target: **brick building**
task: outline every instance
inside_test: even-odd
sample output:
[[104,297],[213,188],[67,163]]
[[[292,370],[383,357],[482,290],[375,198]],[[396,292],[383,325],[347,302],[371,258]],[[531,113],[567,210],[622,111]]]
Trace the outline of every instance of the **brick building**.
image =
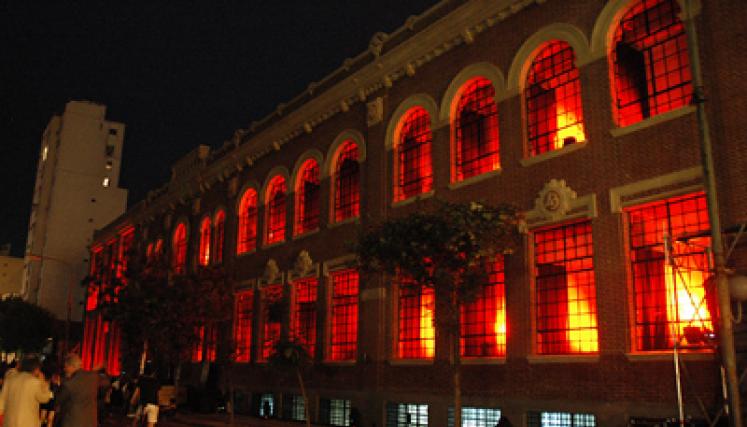
[[[692,16],[698,32],[711,132],[714,140],[721,220],[727,226],[746,222],[746,138],[739,120],[747,113],[744,55],[740,52],[746,6],[737,0],[706,2],[679,0],[443,1],[389,34],[375,34],[369,49],[250,127],[214,151],[202,145],[174,165],[171,180],[97,234],[91,255],[112,274],[122,268],[128,248],[150,257],[165,256],[176,274],[222,263],[234,284],[236,303],[233,328],[216,332],[233,335],[237,342],[237,410],[259,415],[271,406],[274,415],[296,420],[304,414],[296,382],[277,378],[266,364],[271,344],[283,335],[303,340],[316,359],[307,376],[312,419],[319,424],[345,425],[352,406],[360,412],[364,425],[447,426],[452,398],[448,342],[433,326],[434,296],[430,291],[400,291],[391,277],[358,274],[347,244],[363,226],[429,206],[435,199],[513,203],[526,213],[528,228],[522,249],[493,265],[493,282],[462,315],[464,425],[493,426],[501,413],[519,426],[623,426],[636,417],[675,417],[676,399],[672,347],[679,345],[687,372],[684,393],[687,414],[703,419],[699,402],[712,414],[718,409],[721,384],[717,354],[697,337],[713,332],[713,303],[704,283],[710,274],[709,239],[698,128],[684,19]],[[83,355],[89,365],[106,362],[111,372],[119,370],[117,330],[99,318],[89,297]],[[209,333],[195,360],[214,357]],[[290,302],[281,319],[269,313],[280,298]],[[746,262],[738,244],[729,261],[739,269]]]

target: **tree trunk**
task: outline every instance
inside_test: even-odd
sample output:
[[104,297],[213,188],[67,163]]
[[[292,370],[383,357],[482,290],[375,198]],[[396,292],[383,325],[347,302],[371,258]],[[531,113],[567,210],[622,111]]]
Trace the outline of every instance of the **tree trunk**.
[[300,371],[300,367],[296,366],[296,372],[299,384],[304,402],[304,407],[306,426],[311,427],[311,424],[309,414],[309,404],[307,395],[303,379]]
[[461,361],[460,352],[461,348],[460,343],[460,310],[458,298],[456,291],[452,293],[452,298],[450,310],[451,324],[452,330],[450,335],[451,339],[452,353],[452,361],[454,396],[454,427],[462,427],[462,415],[461,411],[462,405],[461,380],[461,373],[460,369]]

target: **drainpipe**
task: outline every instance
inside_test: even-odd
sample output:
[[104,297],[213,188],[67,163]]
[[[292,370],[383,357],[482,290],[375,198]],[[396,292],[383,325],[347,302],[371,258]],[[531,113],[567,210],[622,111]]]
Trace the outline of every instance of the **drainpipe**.
[[719,318],[720,346],[723,367],[725,368],[728,394],[728,404],[731,412],[730,425],[734,427],[742,427],[741,405],[740,400],[733,329],[733,323],[726,265],[719,212],[713,153],[708,119],[705,108],[705,99],[697,32],[692,14],[692,0],[684,0],[685,6],[684,10],[685,14],[684,24],[688,39],[688,46],[694,93],[694,101],[696,108],[701,147],[701,155],[710,225],[711,237],[720,314]]

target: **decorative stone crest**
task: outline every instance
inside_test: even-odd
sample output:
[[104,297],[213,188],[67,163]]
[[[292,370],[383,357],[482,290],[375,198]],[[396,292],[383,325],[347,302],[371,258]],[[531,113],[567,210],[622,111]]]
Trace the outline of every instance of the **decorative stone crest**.
[[313,261],[309,254],[307,250],[302,250],[299,254],[294,264],[294,274],[298,277],[303,277],[307,275],[311,270],[313,266]]
[[263,276],[263,281],[268,284],[275,283],[280,276],[280,270],[277,263],[274,259],[269,259],[266,265]]
[[569,188],[564,180],[551,179],[540,192],[538,197],[535,201],[535,209],[544,216],[554,221],[566,216],[571,209],[572,201],[577,198],[576,192]]
[[367,125],[370,127],[379,123],[383,121],[384,112],[383,99],[384,98],[378,97],[372,101],[367,103]]

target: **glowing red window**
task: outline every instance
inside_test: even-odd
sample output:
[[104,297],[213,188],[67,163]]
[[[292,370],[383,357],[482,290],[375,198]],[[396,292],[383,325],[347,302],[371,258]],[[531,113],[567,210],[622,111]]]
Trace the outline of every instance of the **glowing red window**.
[[81,355],[84,369],[91,369],[93,365],[96,325],[96,314],[86,314],[84,321],[84,332]]
[[106,362],[106,373],[115,376],[121,374],[121,328],[115,324],[112,323],[110,327],[108,339]]
[[357,346],[358,316],[359,275],[356,270],[350,269],[332,272],[330,275],[332,285],[331,308],[331,326],[329,356],[330,360],[352,360],[356,358]]
[[220,264],[223,260],[223,256],[225,236],[225,212],[222,210],[215,215],[214,226],[214,231],[215,235],[214,240],[214,253],[213,255],[215,263]]
[[217,355],[217,328],[201,326],[196,330],[197,340],[194,345],[192,355],[192,362],[202,362],[206,356],[208,362],[215,362]]
[[252,323],[253,319],[254,291],[243,291],[236,295],[234,322],[234,338],[236,345],[236,362],[249,362],[251,359]]
[[315,278],[306,278],[294,282],[294,287],[295,293],[294,297],[293,318],[293,330],[295,337],[306,349],[309,355],[313,358],[315,353],[317,314],[317,300],[318,280]]
[[433,358],[435,351],[435,329],[434,325],[435,295],[433,289],[423,286],[419,286],[411,280],[399,279],[398,315],[398,340],[397,345],[399,358],[425,359]]
[[282,301],[283,298],[281,285],[273,285],[263,288],[261,292],[262,302],[262,343],[260,360],[267,361],[272,354],[276,345],[279,341],[281,332],[281,327],[284,315],[284,305]]
[[203,360],[205,340],[205,328],[204,326],[198,327],[195,331],[197,338],[193,346],[192,353],[191,361],[195,363],[200,362]]
[[258,217],[257,200],[257,194],[255,190],[250,188],[246,190],[242,196],[239,206],[239,213],[238,217],[239,227],[238,232],[237,253],[240,254],[255,250],[257,242],[257,221]]
[[541,354],[561,354],[598,352],[598,345],[596,295],[594,273],[591,223],[589,221],[558,226],[534,232],[536,297],[537,351]]
[[[635,297],[635,321],[637,349],[642,351],[671,349],[676,341],[682,346],[696,346],[704,344],[697,338],[714,331],[710,313],[717,305],[715,292],[703,285],[710,276],[708,249],[710,245],[710,237],[682,238],[710,230],[705,196],[701,193],[663,200],[629,209],[628,214],[631,265]],[[664,248],[667,240],[669,248]]]
[[267,210],[267,243],[270,244],[285,241],[286,217],[286,191],[287,191],[285,179],[281,176],[277,176],[273,178],[268,187],[266,204]]
[[462,357],[496,357],[505,356],[506,336],[506,320],[503,258],[499,257],[497,261],[489,265],[489,283],[481,289],[474,300],[461,306],[461,339],[460,344]]
[[210,261],[210,254],[211,232],[211,222],[209,218],[204,218],[200,226],[200,237],[199,246],[198,261],[199,265],[205,266],[209,265]]
[[186,226],[183,222],[177,225],[177,226],[173,236],[172,247],[172,269],[177,274],[184,274],[186,266],[187,234]]
[[546,44],[535,57],[528,74],[525,92],[529,154],[533,156],[585,141],[585,136],[579,72],[575,65],[575,54],[570,45],[562,41],[553,41]]
[[146,250],[146,261],[148,262],[152,262],[154,258],[155,254],[154,253],[154,243],[152,242],[147,245]]
[[619,126],[627,126],[646,118],[690,104],[693,92],[687,46],[687,38],[683,24],[678,16],[681,12],[676,0],[640,0],[624,14],[615,32],[613,50],[610,54],[611,66],[613,73],[613,96],[616,102],[617,122]]
[[163,253],[163,239],[158,239],[155,244],[154,251],[154,255],[156,259],[160,259],[162,257]]
[[395,200],[402,200],[431,191],[433,182],[431,156],[432,133],[429,114],[422,107],[415,107],[406,114],[402,122],[398,136],[397,149],[398,173],[396,179]]
[[360,165],[358,161],[358,147],[355,142],[351,140],[347,140],[343,144],[340,150],[335,164],[334,187],[335,200],[334,209],[335,221],[339,222],[349,218],[353,218],[359,216],[360,202]]
[[497,106],[495,102],[495,89],[490,81],[482,77],[473,79],[466,83],[457,106],[454,127],[456,146],[455,145],[456,180],[458,181],[490,171],[499,169],[499,140]]
[[300,175],[296,187],[296,226],[297,234],[302,234],[311,231],[316,230],[319,226],[320,188],[319,164],[313,159],[309,159],[301,166]]

